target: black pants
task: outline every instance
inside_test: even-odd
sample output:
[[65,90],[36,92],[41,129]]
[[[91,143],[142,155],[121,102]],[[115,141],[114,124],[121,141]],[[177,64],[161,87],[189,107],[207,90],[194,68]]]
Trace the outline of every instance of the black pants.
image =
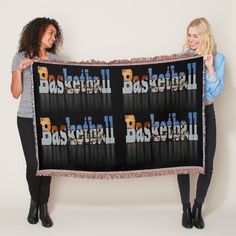
[[[215,153],[216,143],[216,128],[215,113],[213,104],[212,104],[208,106],[207,105],[205,110],[206,132],[206,163],[205,174],[200,174],[198,178],[196,192],[196,196],[195,201],[200,204],[202,204],[203,203],[209,187],[211,179],[213,168],[213,162]],[[182,174],[184,175],[179,175],[177,176],[178,180],[178,184],[179,186],[182,204],[188,204],[190,200],[190,179],[189,174]]]
[[49,198],[51,177],[37,176],[36,175],[37,167],[37,163],[36,154],[34,133],[33,126],[33,119],[29,118],[27,118],[17,117],[17,123],[21,141],[23,149],[26,162],[26,177],[31,197],[34,201],[38,201],[42,203],[47,203]]

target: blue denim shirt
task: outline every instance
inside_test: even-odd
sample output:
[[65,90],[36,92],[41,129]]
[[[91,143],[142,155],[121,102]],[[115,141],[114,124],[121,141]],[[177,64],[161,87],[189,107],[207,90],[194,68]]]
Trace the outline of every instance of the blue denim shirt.
[[223,55],[219,53],[218,52],[215,56],[214,61],[214,67],[215,73],[211,76],[209,76],[207,71],[206,69],[205,88],[205,100],[210,101],[214,101],[215,97],[221,94],[223,90],[224,86],[224,71],[225,59]]

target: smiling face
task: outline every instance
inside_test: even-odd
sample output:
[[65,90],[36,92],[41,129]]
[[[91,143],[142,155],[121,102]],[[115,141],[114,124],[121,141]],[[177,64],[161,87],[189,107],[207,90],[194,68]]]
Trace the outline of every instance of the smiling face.
[[46,29],[42,37],[41,42],[41,49],[45,49],[50,48],[52,47],[56,40],[56,36],[57,32],[55,27],[51,24],[46,28]]
[[201,40],[200,39],[200,38],[197,31],[194,27],[189,27],[187,34],[187,40],[190,48],[194,50],[195,50],[199,49]]

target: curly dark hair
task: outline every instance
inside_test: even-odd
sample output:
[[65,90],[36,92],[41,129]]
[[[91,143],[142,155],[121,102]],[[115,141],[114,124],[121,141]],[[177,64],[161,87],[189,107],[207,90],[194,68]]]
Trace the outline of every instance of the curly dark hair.
[[39,56],[40,52],[40,43],[43,35],[49,25],[53,25],[56,29],[56,38],[55,42],[52,47],[47,49],[48,52],[56,53],[56,52],[63,42],[63,37],[61,28],[57,21],[55,19],[45,18],[47,17],[43,17],[41,18],[36,18],[31,21],[26,25],[24,27],[21,33],[21,36],[19,42],[19,47],[18,52],[20,52],[25,51],[28,57],[31,58],[36,57],[34,56]]

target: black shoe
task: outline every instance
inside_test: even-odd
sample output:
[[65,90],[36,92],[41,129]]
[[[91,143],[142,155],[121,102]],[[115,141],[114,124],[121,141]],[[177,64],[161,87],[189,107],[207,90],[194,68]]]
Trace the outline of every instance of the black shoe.
[[36,224],[38,221],[39,220],[38,215],[38,202],[34,201],[31,199],[30,207],[27,219],[30,224]]
[[40,218],[42,222],[42,225],[45,227],[52,227],[53,225],[53,223],[49,215],[48,210],[47,203],[40,203],[39,206],[40,214]]
[[193,227],[192,217],[191,210],[190,206],[188,207],[183,209],[182,220],[182,226],[189,229]]
[[199,229],[203,229],[205,225],[202,217],[201,206],[194,206],[193,209],[193,223],[195,227]]

